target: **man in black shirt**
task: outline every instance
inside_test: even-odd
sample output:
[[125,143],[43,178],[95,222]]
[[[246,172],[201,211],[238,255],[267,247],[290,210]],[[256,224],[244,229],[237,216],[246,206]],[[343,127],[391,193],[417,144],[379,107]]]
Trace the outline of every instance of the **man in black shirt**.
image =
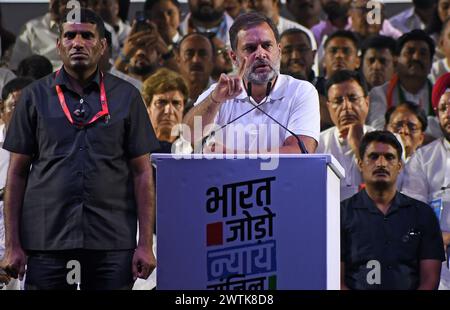
[[[22,278],[25,270],[26,257],[28,255],[26,289],[74,289],[81,275],[81,289],[130,289],[136,278],[148,278],[156,263],[152,250],[152,241],[154,217],[154,200],[152,171],[148,154],[159,146],[139,93],[132,85],[98,70],[98,62],[106,47],[103,21],[90,10],[81,9],[81,22],[73,22],[65,20],[60,25],[60,36],[56,45],[64,65],[60,70],[32,84],[24,90],[8,131],[4,146],[11,154],[5,198],[6,252],[2,265],[11,276]],[[136,222],[139,222],[139,240],[136,246]],[[79,266],[72,270],[68,266]]]
[[431,207],[421,202],[399,193],[396,188],[397,177],[402,167],[401,157],[402,149],[400,144],[392,133],[385,131],[376,131],[365,134],[359,147],[360,157],[358,164],[365,182],[365,189],[341,203],[341,288],[346,289],[389,290],[393,289],[408,290],[418,289],[427,290],[437,289],[440,278],[441,263],[445,258],[443,243],[438,221]]

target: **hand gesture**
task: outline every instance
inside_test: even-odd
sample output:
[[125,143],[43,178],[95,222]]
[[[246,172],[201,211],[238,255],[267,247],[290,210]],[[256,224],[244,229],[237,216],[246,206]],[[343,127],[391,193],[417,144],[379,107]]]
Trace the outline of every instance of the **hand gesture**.
[[151,49],[155,49],[160,55],[167,53],[169,50],[167,45],[162,38],[159,33],[157,27],[154,23],[148,22],[149,26],[148,30],[136,32],[136,22],[133,22],[132,27],[130,33],[125,42],[122,50],[122,54],[129,59],[135,54],[138,49],[144,49],[146,50]]
[[216,88],[212,91],[211,95],[213,101],[222,103],[227,100],[232,99],[239,95],[242,91],[241,81],[244,75],[247,58],[244,58],[239,67],[238,75],[231,75],[221,74],[218,82]]

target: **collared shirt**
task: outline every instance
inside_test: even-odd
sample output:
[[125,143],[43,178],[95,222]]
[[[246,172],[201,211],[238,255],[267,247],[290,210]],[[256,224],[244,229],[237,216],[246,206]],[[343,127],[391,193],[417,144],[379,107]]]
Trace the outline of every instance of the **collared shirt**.
[[[219,39],[227,45],[230,46],[229,31],[233,22],[233,18],[225,12],[224,13],[221,23],[216,27],[214,27],[214,32],[217,38]],[[203,32],[207,33],[209,29],[201,29],[200,27],[196,29],[192,23],[191,18],[191,13],[188,13],[183,21],[181,22],[180,27],[181,34],[184,36],[190,33],[195,32]]]
[[[420,148],[413,154],[405,167],[404,172],[403,182],[401,190],[403,193],[426,203],[431,204],[438,202],[442,208],[440,216],[440,224],[442,231],[450,232],[450,142],[444,138],[440,138],[427,145]],[[441,287],[450,289],[450,272],[447,264],[443,264],[441,272]]]
[[433,84],[434,84],[439,77],[449,72],[450,72],[450,67],[449,69],[448,63],[446,58],[445,58],[438,60],[433,63],[430,75],[430,79]]
[[[386,215],[381,212],[376,206],[365,190],[362,191],[341,203],[341,260],[345,265],[345,284],[351,289],[374,290],[390,290],[394,289],[403,290],[412,290],[417,289],[420,283],[420,261],[427,259],[445,261],[442,238],[437,219],[430,207],[424,203],[397,192]],[[374,268],[380,268],[379,284],[368,281],[373,278],[368,273],[372,271],[372,275],[377,272]],[[375,260],[378,264],[372,264]]]
[[409,32],[415,29],[420,29],[425,30],[426,26],[421,20],[419,16],[416,13],[415,15],[415,11],[414,7],[405,10],[394,16],[389,19],[390,23],[396,28],[402,32],[405,33]]
[[[415,94],[411,93],[406,90],[399,84],[394,88],[392,95],[392,106],[399,105],[400,97],[399,89],[400,87],[406,101],[414,103],[424,109],[424,110],[428,116],[428,126],[425,133],[437,138],[442,137],[442,133],[437,118],[430,113],[431,89],[428,83],[425,83],[423,87]],[[388,90],[391,82],[389,81],[384,84],[373,88],[369,93],[370,101],[369,112],[365,123],[381,131],[385,126],[385,112],[386,114],[388,104],[387,99]]]
[[[404,178],[401,190],[403,193],[428,204],[435,199],[442,197],[444,192],[450,191],[450,142],[444,138],[440,138],[427,145],[420,148],[413,154],[405,167]],[[450,231],[450,210],[447,218],[443,217],[441,222],[443,230]]]
[[[133,249],[136,244],[136,226],[137,222],[133,178],[128,164],[131,159],[150,153],[159,147],[145,107],[138,90],[130,84],[109,74],[103,75],[110,118],[102,118],[91,124],[82,128],[72,125],[63,113],[55,88],[56,84],[61,86],[69,110],[75,121],[87,123],[101,108],[99,87],[100,75],[98,71],[81,96],[72,89],[66,72],[62,69],[58,76],[54,73],[33,83],[23,90],[7,133],[3,147],[12,152],[30,155],[32,159],[32,165],[28,177],[23,203],[21,223],[21,241],[25,250],[62,250],[79,248],[105,250]],[[86,111],[85,116],[76,117],[73,112],[80,107],[82,101]]]
[[[291,134],[277,124],[262,112],[253,108],[256,104],[252,98],[250,103],[246,91],[242,85],[242,92],[234,99],[225,101],[221,106],[214,122],[218,127],[230,123],[223,131],[225,142],[234,143],[228,145],[230,149],[245,150],[246,152],[267,150],[267,148],[278,149]],[[320,133],[320,123],[319,100],[317,91],[311,83],[295,79],[287,75],[279,74],[276,82],[270,94],[259,105],[261,109],[297,135],[303,135],[311,137],[318,142]],[[199,97],[194,105],[200,104],[215,88],[217,84],[213,84],[210,88]],[[231,121],[252,109],[252,111],[233,122]]]
[[49,59],[53,66],[54,71],[55,70],[62,66],[62,62],[58,54],[56,44],[59,33],[58,25],[50,19],[50,12],[42,16],[31,20],[26,23],[17,38],[10,60],[9,67],[14,70],[17,68],[21,60],[34,54],[42,55]]
[[[359,187],[363,183],[360,171],[359,171],[357,163],[357,158],[347,141],[341,138],[337,127],[334,126],[320,133],[320,142],[316,151],[316,153],[332,154],[338,161],[344,169],[345,173],[345,178],[340,181],[340,196],[341,201],[350,197],[359,191]],[[374,130],[372,127],[364,125],[363,130],[366,133]]]

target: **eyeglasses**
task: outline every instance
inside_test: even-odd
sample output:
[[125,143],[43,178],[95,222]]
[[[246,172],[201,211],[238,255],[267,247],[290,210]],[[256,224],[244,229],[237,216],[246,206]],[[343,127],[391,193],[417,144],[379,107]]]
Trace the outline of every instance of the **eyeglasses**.
[[182,101],[172,100],[174,101],[162,100],[158,100],[154,102],[156,108],[161,109],[165,109],[165,106],[170,103],[175,109],[179,111],[183,109],[183,103]]
[[412,122],[399,121],[391,125],[395,132],[399,132],[405,125],[411,133],[421,130],[421,126]]
[[346,99],[352,104],[356,104],[360,102],[360,99],[366,97],[364,96],[359,96],[351,94],[350,95],[344,96],[336,97],[329,101],[334,105],[337,106],[341,106],[344,102],[345,98]]
[[225,48],[220,48],[216,49],[216,54],[217,56],[224,55],[224,56],[228,55],[228,48],[224,47]]

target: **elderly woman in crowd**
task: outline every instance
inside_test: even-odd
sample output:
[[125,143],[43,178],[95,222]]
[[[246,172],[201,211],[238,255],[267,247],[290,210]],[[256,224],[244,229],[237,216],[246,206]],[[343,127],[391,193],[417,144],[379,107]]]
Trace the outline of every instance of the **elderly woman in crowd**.
[[[175,126],[181,124],[184,108],[189,95],[187,85],[184,79],[177,73],[167,69],[162,68],[148,78],[144,81],[141,93],[147,108],[148,113],[156,135],[161,145],[160,153],[172,153],[172,149],[177,152],[191,152],[190,148],[190,144],[183,140],[179,139],[180,131]],[[173,148],[171,144],[175,144]]]

